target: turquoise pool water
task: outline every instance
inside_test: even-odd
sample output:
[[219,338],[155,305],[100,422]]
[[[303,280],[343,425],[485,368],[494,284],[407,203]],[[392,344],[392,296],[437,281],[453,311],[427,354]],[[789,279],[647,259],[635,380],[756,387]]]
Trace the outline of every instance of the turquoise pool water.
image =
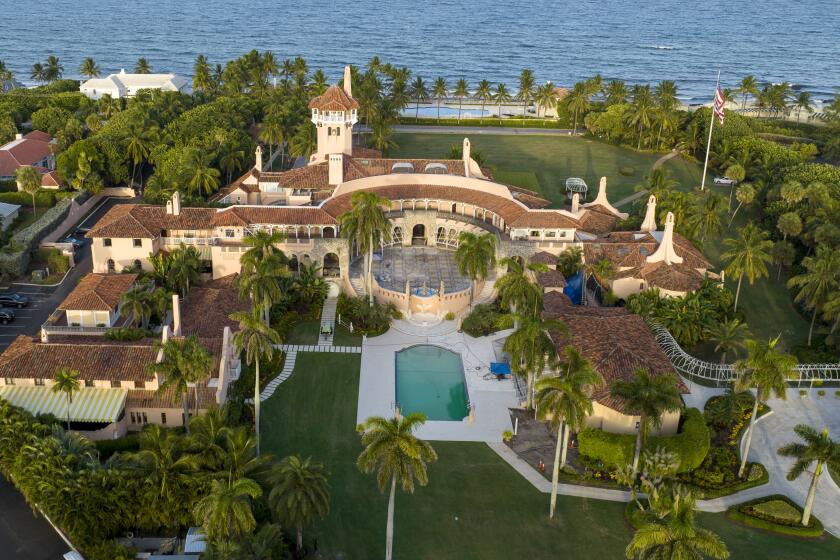
[[460,355],[440,347],[429,345],[418,345],[396,352],[396,400],[403,414],[422,411],[429,420],[442,421],[461,421],[468,415],[467,392]]

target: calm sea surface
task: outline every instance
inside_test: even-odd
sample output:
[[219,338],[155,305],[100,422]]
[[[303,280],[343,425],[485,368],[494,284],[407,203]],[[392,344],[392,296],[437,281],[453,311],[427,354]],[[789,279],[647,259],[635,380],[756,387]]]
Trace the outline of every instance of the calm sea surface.
[[534,68],[538,78],[566,85],[600,71],[605,78],[620,78],[634,83],[673,79],[679,83],[684,100],[705,101],[711,96],[717,67],[721,67],[724,86],[733,86],[747,72],[771,82],[787,81],[813,92],[818,100],[830,97],[840,83],[840,0],[603,0],[599,1],[397,0],[260,0],[240,1],[198,0],[0,0],[0,58],[26,83],[31,65],[53,53],[61,58],[67,76],[77,77],[80,60],[92,55],[103,70],[130,69],[140,55],[149,58],[155,70],[189,74],[196,55],[205,54],[213,62],[223,62],[254,48],[273,51],[280,59],[303,55],[313,68],[323,68],[333,82],[345,63],[363,64],[374,54],[429,78],[441,75],[452,81],[463,76],[473,83],[482,78],[514,84],[522,67]]

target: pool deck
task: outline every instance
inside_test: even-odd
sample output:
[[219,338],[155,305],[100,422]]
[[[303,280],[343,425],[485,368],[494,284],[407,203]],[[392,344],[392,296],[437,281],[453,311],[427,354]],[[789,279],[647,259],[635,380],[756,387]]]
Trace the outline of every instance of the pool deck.
[[391,329],[379,337],[366,339],[362,349],[360,382],[356,422],[360,423],[370,416],[392,417],[395,398],[395,352],[406,347],[419,344],[436,345],[460,354],[465,370],[465,378],[470,401],[474,408],[474,420],[452,421],[429,421],[417,431],[417,436],[428,440],[445,441],[466,441],[501,442],[504,430],[513,430],[508,409],[517,405],[515,388],[511,380],[482,379],[489,371],[489,363],[496,360],[493,342],[507,336],[511,331],[502,331],[491,336],[475,339],[457,331],[453,322],[447,321],[433,327],[422,328],[404,321],[395,321]]

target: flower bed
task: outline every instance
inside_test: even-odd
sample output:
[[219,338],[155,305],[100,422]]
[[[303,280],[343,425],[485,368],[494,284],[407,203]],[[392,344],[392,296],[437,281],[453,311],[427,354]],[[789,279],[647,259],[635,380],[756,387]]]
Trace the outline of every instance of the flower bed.
[[801,525],[802,509],[786,496],[778,495],[772,495],[732,507],[726,512],[729,518],[749,526],[781,534],[812,538],[820,537],[824,531],[822,523],[812,515],[807,526]]

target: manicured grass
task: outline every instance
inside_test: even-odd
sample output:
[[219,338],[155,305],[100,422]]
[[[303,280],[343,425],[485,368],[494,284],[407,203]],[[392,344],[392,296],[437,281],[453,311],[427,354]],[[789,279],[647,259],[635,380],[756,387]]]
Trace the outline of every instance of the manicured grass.
[[[615,201],[633,194],[635,185],[643,183],[652,166],[663,154],[648,154],[603,143],[593,139],[564,136],[529,136],[475,135],[470,138],[473,150],[479,150],[483,155],[487,166],[493,168],[499,181],[539,191],[557,207],[565,204],[565,180],[570,177],[582,177],[590,188],[590,200],[596,195],[601,175],[607,177],[609,200]],[[396,157],[445,157],[453,144],[461,145],[464,134],[396,134],[394,138],[399,147],[391,152]],[[678,181],[690,188],[698,184],[700,173],[696,165],[675,158],[664,163]],[[633,167],[633,176],[620,175],[619,170],[623,167]],[[537,178],[538,188],[533,185],[533,175]]]
[[[539,493],[483,443],[433,442],[440,459],[430,467],[430,486],[417,489],[413,495],[398,494],[396,509],[395,558],[419,559],[464,559],[553,558],[561,554],[567,558],[620,558],[632,534],[624,519],[624,504],[566,497],[559,497],[557,519],[547,520],[548,496]],[[332,496],[330,516],[308,533],[315,536],[323,558],[377,558],[383,556],[387,497],[379,493],[374,477],[361,474],[354,463],[361,449],[355,428],[359,369],[358,355],[299,353],[294,373],[263,405],[262,435],[265,448],[280,456],[296,453],[324,462],[329,471]],[[721,514],[701,514],[702,524],[717,531],[729,545],[733,558],[826,559],[840,555],[840,541],[830,538],[815,543],[778,537],[734,525]]]

